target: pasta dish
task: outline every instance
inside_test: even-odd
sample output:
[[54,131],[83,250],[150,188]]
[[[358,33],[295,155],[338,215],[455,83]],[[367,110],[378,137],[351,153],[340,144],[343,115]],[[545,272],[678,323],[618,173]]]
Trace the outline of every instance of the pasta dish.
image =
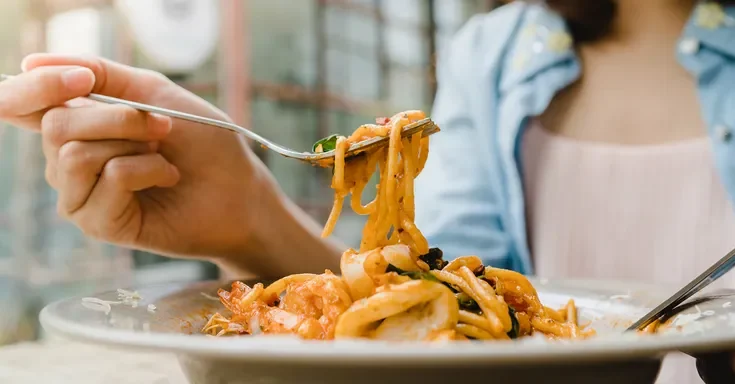
[[[349,249],[341,255],[339,276],[328,270],[321,274],[299,274],[287,276],[267,286],[259,283],[251,286],[236,281],[229,290],[219,289],[220,302],[232,313],[228,317],[218,313],[210,318],[202,332],[212,335],[293,334],[305,339],[326,340],[352,338],[405,341],[495,340],[512,339],[539,334],[552,339],[586,338],[595,332],[578,324],[577,311],[573,300],[559,310],[543,306],[533,285],[522,275],[513,271],[484,266],[479,256],[464,256],[446,262],[440,249],[432,248],[414,223],[414,180],[421,172],[429,154],[429,138],[417,133],[410,137],[402,137],[403,127],[426,117],[421,111],[407,111],[360,127],[349,137],[335,136],[314,146],[315,153],[335,149],[333,178],[334,204],[322,235],[327,238],[333,230],[346,201],[355,213],[368,216],[359,250]],[[345,151],[353,144],[377,136],[390,136],[388,145],[346,160]],[[363,192],[376,170],[380,175],[375,199],[367,204],[362,203]]]

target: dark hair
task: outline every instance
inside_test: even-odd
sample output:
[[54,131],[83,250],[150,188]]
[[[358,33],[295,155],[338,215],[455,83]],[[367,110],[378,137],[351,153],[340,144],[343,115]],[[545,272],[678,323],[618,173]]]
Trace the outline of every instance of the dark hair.
[[[616,4],[615,0],[545,0],[546,4],[552,9],[558,13],[565,19],[576,42],[584,42],[597,40],[605,35],[609,32],[616,9]],[[712,0],[715,2],[725,5],[735,5],[735,0]]]

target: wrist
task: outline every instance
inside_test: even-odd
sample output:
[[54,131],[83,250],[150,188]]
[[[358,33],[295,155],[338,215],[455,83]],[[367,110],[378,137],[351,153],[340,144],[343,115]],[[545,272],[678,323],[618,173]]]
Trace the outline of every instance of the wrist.
[[239,276],[252,275],[267,278],[278,278],[288,274],[301,273],[323,273],[326,268],[339,274],[339,258],[343,249],[331,241],[321,238],[321,226],[282,193],[275,182],[268,173],[264,173],[264,179],[259,188],[259,198],[247,208],[248,234],[242,237],[242,246],[230,256],[214,261],[221,267]]

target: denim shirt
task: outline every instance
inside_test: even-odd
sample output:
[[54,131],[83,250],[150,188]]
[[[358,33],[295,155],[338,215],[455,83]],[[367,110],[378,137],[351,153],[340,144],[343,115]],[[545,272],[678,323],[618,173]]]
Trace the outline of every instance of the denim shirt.
[[[523,188],[519,160],[521,137],[529,118],[543,113],[555,94],[580,78],[581,66],[564,19],[543,5],[513,2],[490,13],[473,17],[457,34],[442,55],[438,68],[439,86],[431,116],[443,130],[432,138],[431,151],[425,169],[416,182],[416,222],[431,244],[442,249],[448,258],[464,255],[478,255],[489,265],[511,269],[527,274],[533,274],[527,239]],[[696,7],[681,36],[675,55],[682,66],[697,80],[699,100],[709,135],[713,143],[714,161],[730,198],[735,200],[735,100],[735,8],[702,2]]]

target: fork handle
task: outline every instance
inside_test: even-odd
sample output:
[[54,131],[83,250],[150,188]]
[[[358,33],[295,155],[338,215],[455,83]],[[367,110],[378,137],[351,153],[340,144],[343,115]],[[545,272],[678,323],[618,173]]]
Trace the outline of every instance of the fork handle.
[[[242,135],[261,144],[269,149],[286,156],[297,157],[301,154],[290,149],[277,144],[261,136],[254,132],[239,126],[233,123],[191,114],[179,111],[154,106],[146,104],[93,93],[91,93],[85,98],[107,104],[118,104],[128,106],[138,110],[167,116],[196,123],[208,125],[231,131]],[[7,80],[16,76],[0,74],[0,80]]]
[[211,125],[249,136],[253,133],[234,124],[219,120],[200,116],[141,103],[98,94],[91,93],[86,98],[99,102],[109,104],[118,104],[128,106],[138,110],[163,115],[170,117],[208,125]]
[[209,125],[231,131],[242,135],[284,156],[296,157],[302,154],[288,148],[284,147],[267,139],[254,132],[239,126],[233,123],[191,114],[179,111],[163,108],[141,103],[98,94],[91,93],[87,97],[88,99],[108,104],[119,104],[128,106],[138,110],[162,115],[201,124]]

